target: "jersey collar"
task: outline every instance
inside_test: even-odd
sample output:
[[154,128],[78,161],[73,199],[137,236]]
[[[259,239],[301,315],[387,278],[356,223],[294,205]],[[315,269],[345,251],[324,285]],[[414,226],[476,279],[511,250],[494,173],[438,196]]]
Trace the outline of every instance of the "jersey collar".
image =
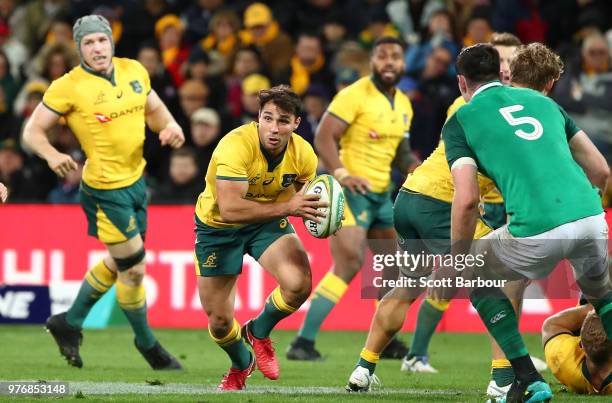
[[495,81],[489,82],[482,85],[476,90],[472,96],[473,99],[476,95],[477,95],[486,90],[493,87],[501,86],[503,85],[500,81],[496,80]]
[[95,71],[88,66],[83,62],[80,63],[80,64],[83,70],[88,73],[104,79],[108,81],[114,86],[116,85],[115,80],[114,74],[115,72],[114,65],[112,70],[110,76],[107,76],[101,73]]
[[373,83],[375,87],[390,103],[392,110],[394,107],[394,100],[395,94],[398,90],[396,87],[393,96],[391,96],[385,92],[381,83],[376,79],[374,75],[371,75],[370,78],[371,82]]

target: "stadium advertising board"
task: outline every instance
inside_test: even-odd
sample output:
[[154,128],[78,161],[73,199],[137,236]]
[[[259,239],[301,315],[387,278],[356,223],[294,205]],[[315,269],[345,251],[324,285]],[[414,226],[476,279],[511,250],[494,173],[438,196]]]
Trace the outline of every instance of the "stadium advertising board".
[[[104,255],[104,249],[98,241],[86,235],[86,223],[84,215],[79,206],[29,205],[6,205],[0,207],[0,284],[49,286],[51,301],[51,313],[65,311],[76,295],[80,283],[87,269]],[[200,306],[193,263],[194,226],[192,206],[151,206],[149,210],[149,227],[146,240],[147,260],[147,274],[145,281],[151,325],[158,327],[202,328],[207,326],[206,316]],[[241,322],[258,314],[265,302],[266,296],[276,287],[273,279],[251,258],[247,256],[238,283],[236,318]],[[347,293],[323,324],[323,329],[337,329],[367,330],[375,307],[373,299],[361,299],[360,278],[356,278]],[[291,220],[308,253],[313,271],[313,284],[317,283],[333,264],[327,241],[314,238],[308,234],[301,220]],[[521,327],[523,331],[539,331],[542,321],[553,312],[575,304],[575,300],[530,299],[525,301]],[[440,324],[442,331],[485,331],[477,316],[466,299],[454,301]],[[282,321],[278,328],[298,329],[308,306],[303,306],[298,313]],[[417,310],[413,307],[406,322],[406,329],[413,329]],[[48,315],[37,303],[36,310]],[[98,310],[91,313],[100,315]]]

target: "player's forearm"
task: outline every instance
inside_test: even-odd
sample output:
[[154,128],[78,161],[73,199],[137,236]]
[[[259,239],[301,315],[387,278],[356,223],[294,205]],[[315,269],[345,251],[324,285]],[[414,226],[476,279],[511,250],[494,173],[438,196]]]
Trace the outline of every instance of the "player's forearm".
[[593,307],[589,304],[571,308],[562,311],[546,319],[542,326],[542,338],[544,343],[552,337],[562,333],[572,333],[577,331],[580,329],[585,318],[588,313]]
[[170,125],[176,124],[178,126],[174,118],[170,112],[164,104],[161,101],[153,110],[149,111],[146,115],[146,121],[147,125],[150,129],[156,133],[158,133]]
[[225,222],[234,224],[241,223],[251,223],[264,221],[276,218],[285,217],[289,215],[288,203],[284,202],[260,202],[239,198],[219,204],[219,208],[221,217]]
[[317,152],[319,158],[329,173],[333,174],[336,169],[343,167],[339,157],[339,153],[338,146],[336,142],[332,136],[324,135],[317,135],[315,138],[315,148]]
[[60,152],[49,142],[49,141],[43,129],[35,125],[33,125],[31,120],[24,128],[23,139],[26,146],[43,159],[48,160]]
[[453,200],[451,216],[451,245],[453,245],[452,253],[459,253],[463,254],[468,253],[471,242],[473,238],[478,217],[478,202],[461,200],[456,197]]

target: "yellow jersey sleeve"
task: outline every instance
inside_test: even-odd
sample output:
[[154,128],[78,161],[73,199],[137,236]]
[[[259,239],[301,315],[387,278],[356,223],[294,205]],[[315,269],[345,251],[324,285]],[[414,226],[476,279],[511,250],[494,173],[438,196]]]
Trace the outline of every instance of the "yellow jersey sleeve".
[[338,92],[328,107],[328,112],[339,118],[348,124],[350,124],[356,119],[359,109],[359,105],[361,97],[355,95],[353,90],[357,87],[350,87],[350,86]]
[[137,67],[141,72],[143,79],[144,83],[144,93],[148,95],[152,89],[151,84],[150,77],[147,70],[146,69],[139,61],[133,60],[133,61],[137,66]]
[[[318,164],[318,159],[311,145],[304,140],[302,147],[302,151],[301,166],[300,175],[296,178],[296,182],[302,183],[306,183],[312,180],[316,176],[316,172]],[[293,136],[298,136],[297,134],[293,134]]]
[[64,115],[70,112],[73,108],[73,104],[71,100],[71,96],[73,89],[73,84],[71,84],[69,76],[67,74],[53,81],[45,93],[42,102],[48,108],[59,115]]
[[216,163],[216,179],[227,180],[248,180],[248,167],[249,163],[253,158],[246,143],[240,140],[240,136],[230,136],[222,139],[214,152],[212,160]]
[[546,344],[544,349],[546,362],[556,379],[575,393],[586,394],[593,394],[598,393],[586,378],[583,372],[582,368],[585,357],[585,353],[580,344],[580,337],[567,334],[560,334],[550,339]]

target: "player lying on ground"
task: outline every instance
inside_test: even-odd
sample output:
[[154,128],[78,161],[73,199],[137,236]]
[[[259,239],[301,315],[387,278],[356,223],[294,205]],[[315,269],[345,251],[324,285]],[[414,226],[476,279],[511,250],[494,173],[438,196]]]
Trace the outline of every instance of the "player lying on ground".
[[607,337],[601,321],[590,304],[567,309],[548,318],[542,326],[542,341],[544,348],[546,360],[554,376],[572,392],[580,394],[593,394],[612,395],[612,342]]

